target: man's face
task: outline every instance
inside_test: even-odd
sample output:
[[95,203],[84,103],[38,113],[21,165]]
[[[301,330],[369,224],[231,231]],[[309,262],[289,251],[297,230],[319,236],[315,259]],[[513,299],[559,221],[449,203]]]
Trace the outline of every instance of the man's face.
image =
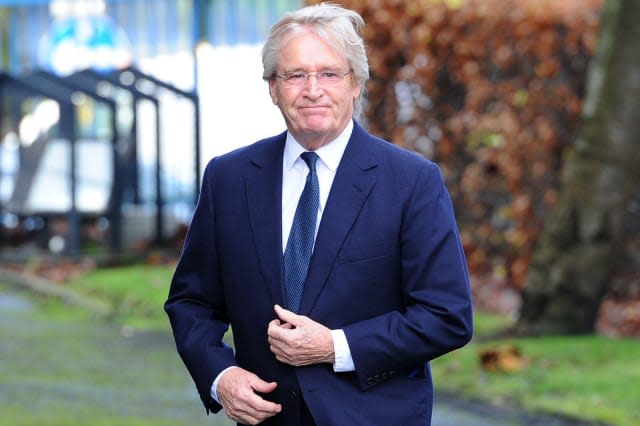
[[[286,79],[273,77],[269,82],[269,86],[272,102],[280,108],[289,130],[300,143],[308,149],[316,149],[332,141],[343,131],[353,114],[353,102],[361,92],[350,70],[348,61],[336,52],[320,38],[311,32],[305,32],[289,39],[280,53],[277,73],[281,76],[289,76],[296,73],[312,73],[310,77],[297,85]],[[333,74],[343,76],[333,81],[321,82],[313,73]]]

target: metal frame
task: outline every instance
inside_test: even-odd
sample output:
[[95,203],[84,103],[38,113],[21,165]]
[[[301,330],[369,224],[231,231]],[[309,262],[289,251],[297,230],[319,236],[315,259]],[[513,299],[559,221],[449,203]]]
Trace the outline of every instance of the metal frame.
[[199,196],[200,186],[201,185],[200,178],[201,173],[200,168],[201,155],[200,150],[201,139],[200,128],[200,106],[198,94],[194,91],[190,92],[180,89],[175,86],[148,74],[133,66],[130,66],[124,69],[111,72],[110,74],[115,75],[119,78],[126,73],[130,73],[135,77],[136,82],[141,80],[150,82],[155,86],[171,92],[179,96],[187,99],[191,101],[194,107],[194,170],[195,182],[194,205],[196,204]]
[[80,245],[80,217],[77,209],[76,190],[76,163],[75,159],[76,149],[76,139],[77,131],[75,121],[77,111],[77,107],[72,101],[68,91],[61,90],[59,86],[43,84],[23,77],[18,77],[0,72],[0,94],[3,99],[6,91],[13,90],[19,93],[28,94],[32,96],[41,96],[52,99],[59,103],[60,107],[60,133],[63,138],[68,138],[70,145],[70,188],[71,206],[68,214],[70,226],[69,243],[68,252],[71,257],[75,257],[79,253]]
[[[164,243],[164,199],[162,191],[161,179],[162,171],[161,156],[160,101],[156,96],[150,95],[139,90],[135,86],[124,84],[117,75],[111,74],[103,74],[91,69],[86,69],[70,75],[66,79],[73,81],[77,81],[92,84],[96,87],[101,82],[106,82],[125,90],[131,93],[136,104],[142,100],[150,101],[153,104],[155,112],[155,127],[156,159],[155,178],[156,200],[155,235],[155,244],[160,245]],[[135,120],[135,125],[137,129],[137,120]]]
[[108,215],[110,226],[110,247],[113,252],[117,252],[121,250],[122,246],[122,220],[121,207],[123,200],[123,193],[122,189],[125,183],[122,171],[124,162],[120,157],[118,146],[120,140],[117,127],[117,103],[112,99],[102,96],[79,82],[63,78],[47,71],[40,70],[24,77],[33,81],[40,81],[44,85],[51,84],[61,86],[70,91],[70,93],[80,92],[98,102],[107,105],[111,113],[110,127],[111,129],[111,138],[110,142],[112,149],[113,184],[111,190],[108,207]]

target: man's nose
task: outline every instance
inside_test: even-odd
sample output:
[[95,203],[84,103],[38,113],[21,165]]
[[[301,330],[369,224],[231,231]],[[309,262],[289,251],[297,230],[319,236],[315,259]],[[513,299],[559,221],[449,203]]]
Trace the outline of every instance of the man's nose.
[[315,74],[309,74],[308,77],[305,82],[304,86],[306,90],[312,93],[322,92],[323,87],[320,83],[318,77],[318,75],[314,73]]

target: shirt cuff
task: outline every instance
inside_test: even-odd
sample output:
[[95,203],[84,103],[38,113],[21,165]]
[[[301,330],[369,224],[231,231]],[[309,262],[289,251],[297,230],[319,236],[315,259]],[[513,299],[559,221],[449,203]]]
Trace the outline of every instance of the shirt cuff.
[[355,371],[355,367],[344,331],[341,328],[336,330],[331,330],[334,347],[334,351],[335,361],[333,365],[334,372],[348,372]]
[[220,372],[213,382],[212,387],[211,385],[210,393],[211,397],[218,403],[220,403],[220,402],[217,396],[217,386],[219,381],[223,375],[224,374],[229,370],[233,368],[237,368],[237,366],[230,366]]

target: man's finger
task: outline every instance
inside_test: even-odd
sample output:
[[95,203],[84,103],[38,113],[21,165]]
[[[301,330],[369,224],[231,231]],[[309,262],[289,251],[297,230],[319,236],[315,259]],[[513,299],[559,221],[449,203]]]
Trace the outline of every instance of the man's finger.
[[277,386],[277,382],[266,382],[262,380],[260,380],[253,384],[252,385],[253,389],[258,392],[261,393],[269,393],[275,390]]
[[252,388],[254,391],[253,395],[247,402],[249,410],[246,414],[253,419],[257,419],[259,422],[280,412],[281,410],[281,405],[267,400],[263,398],[255,392],[259,392],[265,394],[272,392],[277,386],[277,382],[265,382],[259,379],[258,382],[252,384]]
[[274,306],[274,310],[276,314],[280,319],[282,321],[296,326],[300,325],[300,316],[276,304]]
[[281,325],[281,321],[278,319],[274,319],[268,323],[268,327],[267,330],[271,330],[270,329],[279,327]]

